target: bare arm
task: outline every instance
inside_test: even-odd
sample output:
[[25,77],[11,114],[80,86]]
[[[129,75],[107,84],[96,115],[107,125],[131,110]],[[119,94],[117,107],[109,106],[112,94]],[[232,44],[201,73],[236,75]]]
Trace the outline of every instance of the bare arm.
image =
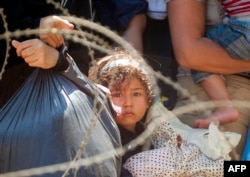
[[138,14],[134,16],[130,22],[126,30],[124,31],[123,36],[129,43],[131,43],[138,52],[143,53],[143,35],[146,25],[146,15],[144,14]]
[[167,5],[170,30],[175,55],[178,62],[181,66],[193,69],[216,73],[221,74],[229,74],[250,71],[250,61],[237,60],[229,56],[229,55],[224,49],[214,42],[208,38],[204,38],[205,16],[205,3],[197,0],[171,0]]

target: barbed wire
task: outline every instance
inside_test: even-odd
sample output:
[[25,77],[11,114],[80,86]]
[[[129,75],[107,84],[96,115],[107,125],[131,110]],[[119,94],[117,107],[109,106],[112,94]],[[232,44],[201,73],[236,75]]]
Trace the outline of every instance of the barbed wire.
[[[8,63],[8,59],[9,55],[11,38],[16,37],[38,34],[41,32],[49,32],[62,34],[66,40],[71,40],[87,47],[92,60],[94,60],[93,49],[103,52],[107,54],[113,54],[112,46],[101,37],[90,32],[82,31],[80,27],[86,27],[107,37],[127,50],[131,54],[143,62],[144,60],[140,54],[132,47],[133,46],[115,32],[110,30],[110,29],[90,20],[71,16],[66,9],[63,8],[60,4],[56,3],[52,0],[47,0],[47,2],[52,4],[63,12],[64,16],[61,17],[77,25],[77,29],[72,30],[46,29],[43,31],[36,29],[17,30],[11,33],[8,29],[8,25],[6,21],[6,17],[2,9],[0,9],[0,14],[3,21],[5,33],[0,34],[0,39],[5,39],[7,48],[3,64],[0,73],[0,81],[5,71],[5,68]],[[81,156],[85,149],[87,143],[97,120],[100,119],[100,112],[105,108],[103,107],[97,109],[97,100],[95,98],[93,111],[96,115],[92,117],[90,125],[82,141],[78,151],[72,161],[68,162],[41,167],[0,174],[0,177],[15,177],[30,176],[46,174],[51,174],[60,171],[64,172],[63,177],[66,177],[70,169],[75,169],[77,174],[77,169],[82,166],[86,167],[95,164],[101,163],[110,158],[115,154],[122,155],[127,151],[145,142],[155,128],[159,123],[152,121],[145,131],[138,137],[122,148],[118,148],[105,153],[82,159]],[[149,71],[158,79],[172,86],[172,87],[183,95],[190,98],[193,103],[174,109],[173,113],[177,116],[194,111],[200,111],[228,105],[233,106],[250,108],[250,105],[248,101],[233,100],[230,103],[222,101],[218,102],[213,101],[201,102],[196,99],[196,97],[190,96],[190,93],[179,84],[175,82],[169,77],[164,76],[161,72],[157,72],[149,66]]]

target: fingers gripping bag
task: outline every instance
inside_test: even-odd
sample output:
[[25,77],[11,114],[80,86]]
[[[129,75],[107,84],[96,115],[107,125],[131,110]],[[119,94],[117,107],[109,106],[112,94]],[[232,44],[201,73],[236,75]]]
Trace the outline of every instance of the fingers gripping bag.
[[[26,176],[58,177],[63,176],[98,177],[110,176],[114,177],[119,176],[120,160],[114,149],[120,147],[120,141],[119,132],[113,119],[111,110],[108,103],[105,100],[105,93],[96,87],[97,86],[89,81],[86,76],[81,73],[72,59],[70,57],[70,64],[68,69],[64,72],[52,71],[54,70],[35,69],[34,71],[25,82],[6,104],[0,110],[0,176],[5,174],[23,171],[27,171]],[[29,169],[38,169],[43,167],[41,174],[37,173],[29,173]],[[46,169],[46,167],[52,167],[61,164],[67,164],[61,168],[55,168]],[[77,163],[76,167],[71,167],[73,161]],[[12,176],[22,176],[17,173]]]

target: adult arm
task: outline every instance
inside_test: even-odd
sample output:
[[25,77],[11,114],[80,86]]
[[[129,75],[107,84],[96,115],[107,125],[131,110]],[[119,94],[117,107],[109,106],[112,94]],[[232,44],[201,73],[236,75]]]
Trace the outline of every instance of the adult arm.
[[250,62],[242,60],[237,60],[229,56],[229,54],[221,47],[210,39],[204,37],[205,23],[205,3],[201,1],[197,0],[170,0],[167,5],[170,30],[172,42],[174,50],[175,56],[180,66],[186,67],[188,68],[221,74],[229,74],[250,71]]

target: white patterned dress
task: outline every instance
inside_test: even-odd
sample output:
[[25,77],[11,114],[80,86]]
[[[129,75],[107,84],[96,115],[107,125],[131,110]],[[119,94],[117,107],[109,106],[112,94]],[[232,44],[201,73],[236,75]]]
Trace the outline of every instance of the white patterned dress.
[[[177,118],[168,118],[162,121],[162,110],[156,109],[153,114],[157,113],[159,123],[154,130],[151,136],[152,142],[155,149],[139,153],[128,159],[123,167],[130,171],[134,177],[179,177],[183,176],[188,177],[223,177],[223,172],[224,160],[229,158],[228,153],[235,147],[239,140],[239,136],[233,133],[231,134],[217,132],[215,125],[211,124],[210,130],[194,129],[187,127],[180,122],[175,120]],[[223,145],[214,145],[210,143],[211,137],[207,136],[211,130],[217,134],[214,138],[215,142],[221,141]],[[223,135],[230,139],[230,149],[221,137]],[[218,147],[219,152],[213,151],[213,146]],[[157,108],[163,109],[159,104]],[[171,113],[163,111],[168,115]]]

